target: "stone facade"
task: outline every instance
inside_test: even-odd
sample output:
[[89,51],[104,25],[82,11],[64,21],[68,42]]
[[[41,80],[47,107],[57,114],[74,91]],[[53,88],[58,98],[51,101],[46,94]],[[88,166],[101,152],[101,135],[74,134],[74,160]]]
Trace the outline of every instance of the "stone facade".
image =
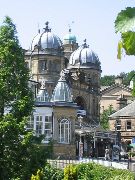
[[54,144],[53,148],[53,152],[54,158],[57,157],[58,158],[59,157],[63,159],[71,159],[69,158],[73,159],[76,159],[76,145],[74,144],[68,145],[70,144]]
[[[121,136],[121,140],[125,142],[127,141],[131,143],[132,142],[132,138],[135,137],[135,118],[126,118],[123,117],[115,119],[110,119],[109,124],[110,125],[110,129],[113,131],[120,132]],[[115,129],[116,121],[117,120],[121,121],[121,126],[120,130]],[[131,122],[132,126],[131,124],[131,129],[127,129],[127,123],[130,122]]]
[[[130,103],[131,103],[134,98],[132,96],[132,89],[123,85],[124,84],[118,84],[118,83],[111,86],[107,87],[101,87],[101,92],[100,109],[101,114],[103,111],[104,110],[108,109],[110,105],[112,106],[115,111],[117,111],[121,108],[123,107]],[[127,104],[125,103],[125,105],[121,107],[119,103],[122,103],[119,100],[119,99],[121,96],[125,96],[123,97],[127,100]]]
[[[39,84],[43,84],[48,92],[49,96],[51,97],[54,89],[60,76],[60,72],[66,68],[68,71],[68,76],[67,81],[72,91],[74,101],[80,106],[80,108],[86,111],[86,118],[89,123],[99,124],[99,117],[100,109],[99,105],[100,95],[100,82],[101,70],[99,64],[93,63],[90,65],[73,67],[70,66],[69,61],[71,54],[79,48],[78,44],[75,40],[73,35],[73,39],[65,39],[63,45],[62,43],[56,48],[57,43],[53,40],[52,42],[56,44],[50,45],[51,40],[50,42],[49,38],[57,38],[53,34],[49,28],[47,23],[46,29],[45,27],[45,32],[40,35],[40,33],[33,39],[32,44],[32,49],[26,51],[25,55],[25,59],[26,63],[30,70],[32,80],[39,82]],[[46,43],[42,44],[44,34],[48,36],[48,39],[46,39]],[[38,43],[36,37],[41,36]],[[91,56],[95,57],[94,52],[91,52]],[[47,42],[49,47],[43,48],[43,47],[47,46]],[[86,49],[89,49],[87,45]]]
[[134,138],[135,136],[135,107],[134,109],[135,105],[135,101],[133,101],[133,102],[120,110],[110,116],[109,119],[110,130],[118,132],[121,134],[121,140],[124,141],[128,141],[130,143],[132,142],[132,138]]

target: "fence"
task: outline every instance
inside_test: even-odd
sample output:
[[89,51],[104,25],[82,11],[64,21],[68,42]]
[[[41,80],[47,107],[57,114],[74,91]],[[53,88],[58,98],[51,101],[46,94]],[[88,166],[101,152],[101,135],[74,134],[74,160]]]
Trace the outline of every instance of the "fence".
[[117,168],[118,169],[128,169],[129,165],[128,162],[119,162],[109,161],[102,159],[86,158],[82,158],[84,159],[76,160],[58,160],[60,159],[52,160],[48,159],[47,161],[54,167],[59,168],[63,168],[61,169],[65,168],[68,164],[72,164],[87,163],[92,162],[100,164],[104,166]]

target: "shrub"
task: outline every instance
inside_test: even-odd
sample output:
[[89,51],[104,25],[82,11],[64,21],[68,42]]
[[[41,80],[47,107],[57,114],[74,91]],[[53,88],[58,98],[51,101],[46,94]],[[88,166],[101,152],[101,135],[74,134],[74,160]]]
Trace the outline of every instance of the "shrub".
[[52,165],[48,164],[41,170],[43,171],[39,170],[38,170],[36,175],[32,175],[31,180],[62,180],[64,177],[64,173],[62,169],[58,169],[50,166]]
[[77,166],[75,165],[69,164],[71,165],[66,166],[64,169],[64,180],[77,180],[78,179],[77,174]]

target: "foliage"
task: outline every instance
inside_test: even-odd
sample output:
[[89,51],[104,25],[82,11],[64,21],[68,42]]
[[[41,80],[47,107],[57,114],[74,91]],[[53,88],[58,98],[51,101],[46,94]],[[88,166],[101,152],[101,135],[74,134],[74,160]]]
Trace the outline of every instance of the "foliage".
[[135,26],[135,7],[131,8],[132,7],[127,7],[124,11],[123,9],[120,13],[119,12],[115,21],[115,27],[116,33],[120,32],[121,34],[121,39],[118,44],[118,59],[121,59],[122,49],[124,49],[127,55],[135,55],[135,34],[134,30]]
[[47,152],[44,148],[40,148],[39,145],[33,143],[34,138],[32,132],[26,131],[26,125],[33,109],[33,96],[31,91],[28,86],[29,74],[28,70],[25,65],[24,54],[23,50],[20,45],[16,34],[17,34],[16,28],[12,21],[9,17],[6,17],[3,24],[0,28],[0,180],[17,179],[29,179],[32,173],[37,171],[36,170],[44,165],[46,160]]
[[68,165],[68,166],[64,168],[64,180],[77,180],[78,179],[77,176],[77,170],[75,165],[71,164]]
[[102,76],[100,81],[102,86],[109,86],[115,83],[115,76],[114,75],[110,75],[110,76],[105,75],[103,78]]
[[121,34],[122,42],[122,46],[125,50],[127,55],[135,55],[135,47],[134,49],[135,45],[135,32],[129,31]]
[[82,163],[80,164],[71,164],[64,168],[64,172],[62,169],[57,169],[53,167],[52,168],[49,164],[45,166],[46,167],[41,170],[38,170],[36,175],[32,175],[31,180],[70,180],[97,180],[101,179],[106,180],[113,180],[117,179],[121,180],[125,179],[126,180],[134,180],[134,173],[130,172],[129,170],[117,169],[109,167],[106,167],[98,164],[92,163]]
[[[135,71],[131,71],[127,73],[123,72],[121,72],[118,76],[119,76],[123,78],[123,84],[127,86],[131,83],[130,82],[132,79],[132,77],[135,82],[134,74],[135,76]],[[101,80],[100,83],[101,81],[101,86],[110,86],[114,84],[115,83],[115,79],[117,76],[113,75],[107,75],[109,76],[106,75],[102,77],[101,76]]]
[[35,174],[37,175],[33,175],[32,173],[31,180],[39,180],[43,179],[43,171],[42,171],[38,169],[37,173]]
[[103,129],[109,129],[109,116],[113,113],[115,112],[112,105],[110,105],[108,109],[104,110],[100,117],[100,124]]
[[48,163],[42,170],[38,170],[36,175],[32,175],[31,180],[62,180],[64,178],[64,174],[63,170],[55,168],[56,167],[51,167]]
[[132,7],[127,7],[126,9],[121,11],[118,15],[115,21],[115,26],[116,32],[121,32],[121,33],[129,31],[132,31],[135,26],[135,7],[131,8]]
[[133,180],[134,178],[134,173],[130,172],[129,170],[117,169],[109,167],[106,167],[98,164],[92,163],[82,163],[80,164],[70,164],[65,167],[64,170],[55,168],[50,166],[49,164],[45,166],[42,170],[38,170],[36,175],[32,175],[31,180],[49,180],[47,179],[54,180],[63,180],[61,179],[68,180],[90,180],[88,179],[95,180],[101,179],[108,180],[112,180],[116,179],[121,180],[125,179],[126,180]]

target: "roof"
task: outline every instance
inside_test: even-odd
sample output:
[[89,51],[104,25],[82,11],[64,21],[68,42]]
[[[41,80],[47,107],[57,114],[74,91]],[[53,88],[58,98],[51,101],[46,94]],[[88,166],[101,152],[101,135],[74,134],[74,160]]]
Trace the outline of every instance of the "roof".
[[46,27],[44,29],[43,33],[40,33],[40,30],[38,33],[34,38],[32,41],[31,48],[31,49],[33,52],[35,48],[38,48],[38,50],[43,50],[45,51],[49,49],[50,51],[50,49],[59,50],[61,48],[62,44],[62,42],[58,36],[52,33],[50,28],[48,26],[49,22],[46,22]]
[[84,44],[81,45],[83,46],[81,46],[71,54],[69,61],[69,65],[76,66],[76,65],[83,66],[94,66],[92,65],[99,67],[100,67],[100,62],[98,57],[95,52],[92,51],[86,43],[86,40],[84,40]]
[[76,36],[71,33],[71,29],[70,28],[68,34],[66,34],[63,38],[63,43],[66,44],[71,44],[76,43]]
[[122,84],[114,84],[110,86],[101,86],[101,93],[103,94],[108,92],[118,87],[119,87],[129,92],[130,92],[133,90],[127,86],[126,86]]
[[77,109],[78,107],[76,103],[70,102],[35,102],[35,106],[38,107],[64,107],[73,108]]
[[61,75],[60,79],[59,79],[57,84],[54,90],[51,101],[54,102],[73,102],[71,90],[68,85],[66,81],[64,71],[63,72],[62,70]]
[[110,120],[111,118],[124,117],[135,117],[135,101],[132,102],[132,103],[123,108],[109,116]]

